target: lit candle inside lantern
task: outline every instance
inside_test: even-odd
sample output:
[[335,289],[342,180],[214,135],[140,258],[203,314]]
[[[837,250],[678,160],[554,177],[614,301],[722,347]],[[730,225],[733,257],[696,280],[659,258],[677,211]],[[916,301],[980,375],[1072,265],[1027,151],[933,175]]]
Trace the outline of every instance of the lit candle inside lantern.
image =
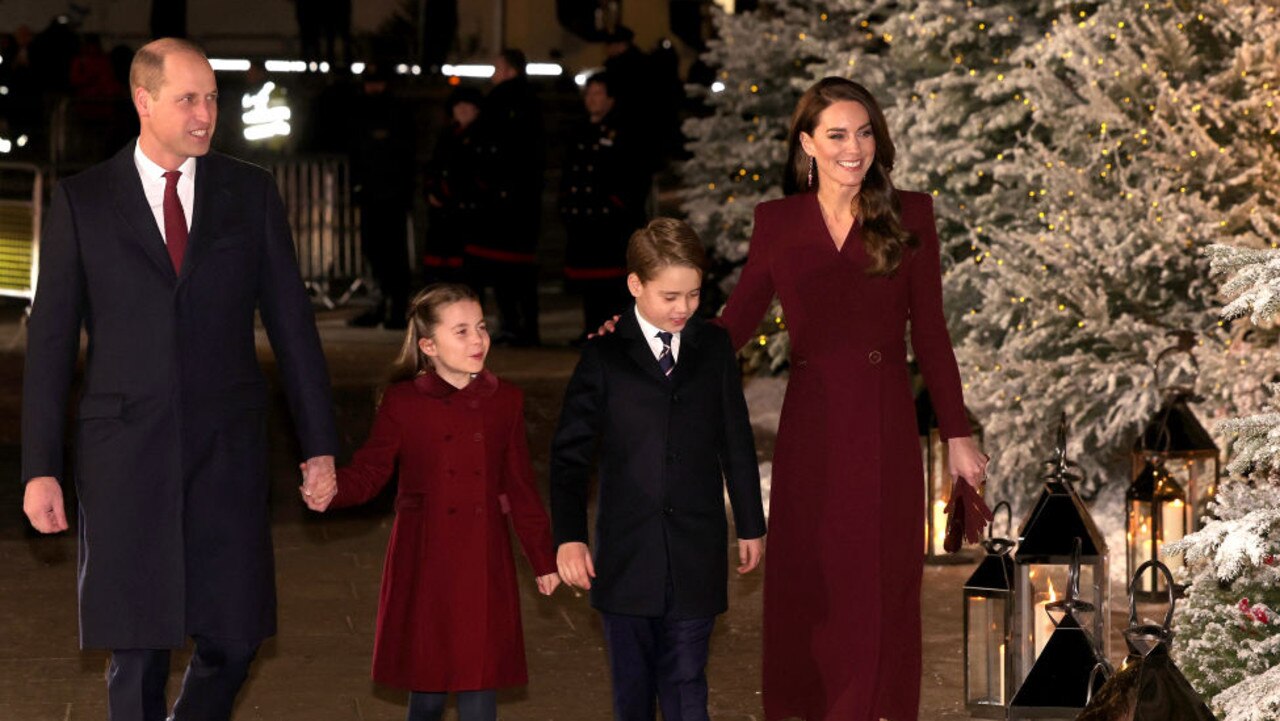
[[1035,658],[1039,657],[1055,628],[1055,623],[1048,613],[1047,605],[1057,601],[1056,592],[1050,579],[1048,579],[1049,588],[1048,593],[1038,593],[1034,617],[1034,632]]
[[[1186,533],[1186,510],[1185,503],[1179,499],[1174,499],[1162,507],[1161,551],[1165,545],[1182,539]],[[1160,559],[1169,567],[1171,571],[1182,566],[1182,558],[1180,553]]]
[[[1153,541],[1151,528],[1148,522],[1144,520],[1139,527],[1136,546],[1138,555],[1134,564],[1135,568],[1142,563],[1153,558]],[[1143,573],[1139,581],[1139,590],[1146,592],[1153,592],[1153,574],[1149,571]]]

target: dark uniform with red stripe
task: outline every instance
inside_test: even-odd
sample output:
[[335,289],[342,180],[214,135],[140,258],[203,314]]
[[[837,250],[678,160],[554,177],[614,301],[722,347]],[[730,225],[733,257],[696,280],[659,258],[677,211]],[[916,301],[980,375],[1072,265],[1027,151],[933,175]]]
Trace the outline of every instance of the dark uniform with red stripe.
[[470,240],[474,240],[483,224],[484,190],[479,171],[483,147],[476,137],[475,123],[465,127],[454,123],[442,131],[431,159],[425,170],[424,186],[428,198],[429,224],[423,258],[427,278],[430,282],[443,281],[456,282],[461,280],[465,245]]
[[502,333],[495,340],[505,339],[520,345],[538,344],[537,258],[536,247],[540,229],[541,199],[545,166],[545,142],[540,104],[524,76],[498,83],[489,93],[477,123],[482,156],[481,179],[489,198],[484,214],[488,218],[482,230],[464,245],[469,281],[478,291],[490,285],[494,288],[501,318]]
[[565,277],[571,287],[578,289],[584,295],[584,329],[592,332],[606,319],[626,308],[630,301],[625,284],[627,243],[631,234],[646,222],[644,204],[652,181],[632,131],[618,129],[617,113],[610,113],[599,122],[584,121],[574,129],[569,137],[559,196],[559,211],[567,233]]

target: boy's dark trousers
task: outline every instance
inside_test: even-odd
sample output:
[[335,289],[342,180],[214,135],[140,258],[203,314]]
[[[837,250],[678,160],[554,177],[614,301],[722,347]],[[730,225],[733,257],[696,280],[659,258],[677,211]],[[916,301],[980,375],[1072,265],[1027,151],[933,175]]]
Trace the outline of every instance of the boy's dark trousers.
[[[615,614],[601,612],[611,671],[615,721],[655,721],[655,697],[661,706],[663,721],[708,721],[708,690],[705,672],[715,616],[678,620],[669,614],[656,618]],[[668,598],[672,590],[668,582]]]

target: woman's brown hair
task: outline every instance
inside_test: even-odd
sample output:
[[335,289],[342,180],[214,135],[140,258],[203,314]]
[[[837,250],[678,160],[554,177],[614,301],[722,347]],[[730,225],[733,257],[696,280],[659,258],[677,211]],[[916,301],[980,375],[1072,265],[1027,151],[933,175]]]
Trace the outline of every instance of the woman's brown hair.
[[393,364],[389,379],[392,383],[412,379],[431,369],[430,359],[419,349],[419,340],[431,337],[440,321],[440,310],[446,306],[459,301],[480,301],[474,291],[469,286],[453,283],[437,283],[427,287],[414,296],[410,303],[407,315],[408,324],[404,341],[400,352]]
[[627,271],[637,275],[642,282],[649,282],[664,268],[671,266],[690,267],[704,273],[707,263],[705,248],[693,229],[683,222],[672,218],[659,217],[652,220],[644,227],[634,232],[628,243],[626,254]]
[[842,77],[827,77],[814,84],[801,97],[793,113],[788,143],[788,160],[783,181],[784,194],[790,195],[800,192],[816,192],[819,183],[816,176],[809,182],[812,159],[803,149],[800,138],[802,132],[812,136],[822,112],[835,103],[849,101],[860,103],[867,110],[876,147],[874,159],[866,174],[852,211],[862,224],[862,234],[866,250],[872,261],[868,271],[869,275],[891,275],[902,261],[906,248],[917,246],[918,240],[902,226],[900,202],[890,177],[896,154],[882,110],[872,94],[862,85]]

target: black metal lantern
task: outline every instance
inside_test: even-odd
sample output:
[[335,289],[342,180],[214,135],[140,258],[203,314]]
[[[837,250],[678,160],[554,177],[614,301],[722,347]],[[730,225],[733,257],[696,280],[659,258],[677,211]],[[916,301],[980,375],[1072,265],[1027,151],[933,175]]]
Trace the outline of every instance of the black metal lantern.
[[[986,554],[964,586],[964,683],[966,707],[971,717],[1003,719],[1013,686],[1014,583],[1014,564],[1010,554],[1016,544],[1010,539],[992,537],[994,522],[988,530],[989,538],[981,542]],[[1003,507],[1011,520],[1011,508],[1007,502],[1000,502],[993,513]]]
[[[1147,462],[1126,493],[1127,520],[1126,539],[1126,573],[1135,580],[1138,597],[1144,600],[1154,600],[1165,595],[1164,577],[1153,567],[1143,575],[1137,576],[1136,569],[1161,559],[1161,550],[1165,545],[1180,540],[1187,532],[1189,514],[1186,494],[1166,470],[1159,458]],[[1170,565],[1181,566],[1181,556],[1169,558]]]
[[1135,443],[1132,455],[1132,476],[1135,480],[1149,462],[1160,461],[1173,480],[1184,492],[1189,514],[1187,532],[1198,530],[1217,487],[1220,471],[1220,450],[1188,404],[1195,400],[1194,383],[1181,385],[1166,385],[1161,379],[1161,364],[1176,354],[1184,354],[1189,357],[1192,368],[1198,373],[1198,364],[1191,351],[1194,346],[1194,333],[1177,332],[1178,344],[1159,353],[1154,369],[1156,385],[1163,399],[1161,407],[1149,422]]
[[[1070,575],[1072,565],[1077,565],[1080,598],[1098,612],[1080,610],[1075,617],[1100,644],[1104,654],[1108,651],[1109,561],[1107,543],[1072,485],[1080,478],[1071,470],[1077,466],[1066,458],[1066,421],[1064,416],[1059,427],[1055,459],[1048,462],[1052,469],[1045,478],[1045,485],[1034,507],[1020,529],[1015,561],[1016,632],[1014,678],[1021,683],[1045,648],[1055,626],[1045,617],[1046,608],[1059,601]],[[1073,561],[1075,539],[1082,541],[1079,558]]]
[[1096,639],[1088,629],[1089,624],[1080,620],[1087,615],[1104,615],[1106,610],[1080,598],[1080,585],[1082,538],[1072,538],[1073,551],[1063,600],[1052,602],[1044,609],[1054,626],[1052,633],[1010,703],[1008,719],[1059,719],[1063,721],[1073,721],[1088,703],[1091,695],[1110,676],[1110,667]]
[[[1214,717],[1202,698],[1193,689],[1170,658],[1170,648],[1174,634],[1170,628],[1174,612],[1175,598],[1172,575],[1168,567],[1158,561],[1146,561],[1131,578],[1129,586],[1129,627],[1124,633],[1129,652],[1121,668],[1099,690],[1076,721],[1110,721],[1119,717],[1136,721],[1214,721]],[[1148,569],[1164,577],[1168,606],[1163,625],[1138,623],[1136,604],[1141,577]]]
[[[952,482],[950,473],[948,443],[942,439],[928,391],[924,389],[916,397],[916,413],[924,476],[926,506],[925,511],[925,562],[932,564],[968,563],[972,557],[964,553],[947,553],[943,548],[947,518],[945,510],[950,500]],[[981,430],[972,415],[965,411],[972,432],[980,447],[982,443]]]

